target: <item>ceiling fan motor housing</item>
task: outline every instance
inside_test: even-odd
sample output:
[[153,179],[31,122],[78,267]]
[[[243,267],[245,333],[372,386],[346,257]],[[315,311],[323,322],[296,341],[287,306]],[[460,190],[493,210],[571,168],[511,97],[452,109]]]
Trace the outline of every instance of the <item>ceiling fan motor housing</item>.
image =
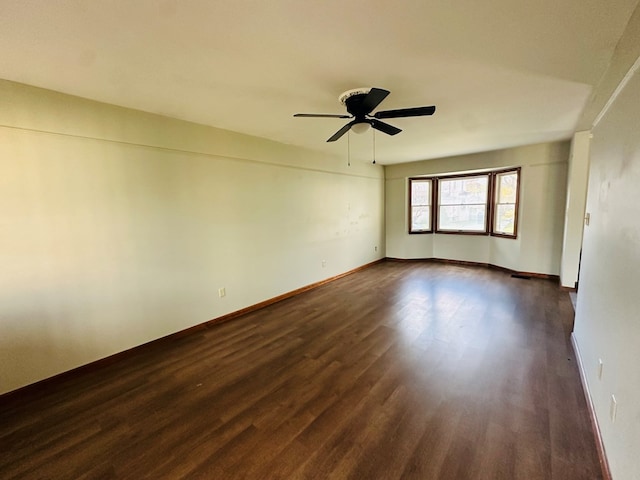
[[367,113],[362,111],[362,104],[367,95],[370,91],[372,87],[364,87],[360,88],[352,89],[342,93],[339,97],[340,103],[344,105],[349,113],[354,116],[358,120],[364,121]]

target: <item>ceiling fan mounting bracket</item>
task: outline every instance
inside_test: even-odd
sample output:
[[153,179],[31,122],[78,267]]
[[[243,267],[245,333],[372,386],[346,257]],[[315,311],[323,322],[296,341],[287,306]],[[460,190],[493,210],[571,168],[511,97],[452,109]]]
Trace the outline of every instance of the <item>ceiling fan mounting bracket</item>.
[[369,93],[372,87],[360,87],[362,88],[351,89],[346,91],[339,95],[338,99],[342,105],[347,105],[347,100],[352,97],[358,95],[365,95]]
[[348,113],[355,117],[358,123],[365,121],[365,117],[368,112],[363,112],[363,103],[372,88],[370,87],[364,87],[360,88],[352,89],[342,93],[339,97],[340,103],[345,106]]

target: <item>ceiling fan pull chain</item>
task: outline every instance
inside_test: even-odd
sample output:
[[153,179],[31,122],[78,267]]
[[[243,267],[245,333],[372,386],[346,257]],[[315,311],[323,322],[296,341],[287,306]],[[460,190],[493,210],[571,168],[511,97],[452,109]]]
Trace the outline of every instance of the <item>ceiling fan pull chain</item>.
[[350,168],[350,131],[347,132],[348,144],[348,165]]
[[373,143],[373,162],[372,162],[375,166],[376,162],[376,143],[375,139],[376,139],[375,129],[372,129],[373,137],[372,135]]

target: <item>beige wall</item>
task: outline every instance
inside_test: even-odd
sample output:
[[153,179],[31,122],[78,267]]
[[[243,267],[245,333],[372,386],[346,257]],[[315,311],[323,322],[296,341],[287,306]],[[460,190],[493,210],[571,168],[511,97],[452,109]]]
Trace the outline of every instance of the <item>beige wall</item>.
[[[582,362],[614,480],[640,480],[640,367],[640,189],[640,134],[640,74],[636,72],[629,81],[593,130],[586,211],[590,214],[590,224],[584,228],[583,248],[575,325],[575,339],[581,355]],[[611,417],[611,395],[618,401],[615,422]],[[598,376],[600,358],[603,362],[602,375]]]
[[[559,275],[561,263],[569,142],[557,142],[502,150],[385,167],[385,204],[387,257],[409,259],[420,258],[442,258],[487,263],[523,272]],[[454,235],[408,235],[407,195],[408,178],[412,176],[431,175],[487,169],[494,169],[521,166],[521,181],[518,238],[514,240],[494,237]]]
[[[632,16],[616,48],[608,69],[583,114],[582,126],[592,128],[593,137],[590,146],[586,211],[590,216],[590,223],[584,229],[574,334],[574,342],[580,355],[584,375],[597,418],[613,480],[640,480],[640,369],[638,360],[640,347],[640,298],[638,294],[640,282],[640,194],[638,188],[640,178],[640,73],[640,4]],[[615,423],[610,414],[612,394],[618,403]],[[602,374],[598,376],[600,359],[603,363]]]
[[[372,262],[384,256],[384,188],[382,168],[321,155],[269,141],[89,101],[0,80],[0,295],[0,394],[22,386]],[[226,297],[218,298],[220,287],[226,287]]]

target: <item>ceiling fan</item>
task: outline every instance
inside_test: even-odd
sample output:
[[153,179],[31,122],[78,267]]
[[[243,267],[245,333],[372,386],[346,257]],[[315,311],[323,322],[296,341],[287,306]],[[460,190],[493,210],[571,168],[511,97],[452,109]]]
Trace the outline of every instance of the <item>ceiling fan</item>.
[[390,91],[372,86],[371,88],[360,88],[346,91],[339,96],[339,101],[346,107],[348,114],[314,114],[298,113],[293,117],[312,117],[354,119],[345,125],[326,141],[333,142],[337,140],[353,127],[354,132],[360,133],[371,127],[389,135],[396,135],[403,130],[384,122],[379,119],[396,118],[433,115],[436,110],[435,106],[416,107],[383,111],[379,111],[371,116],[371,112],[389,95]]

